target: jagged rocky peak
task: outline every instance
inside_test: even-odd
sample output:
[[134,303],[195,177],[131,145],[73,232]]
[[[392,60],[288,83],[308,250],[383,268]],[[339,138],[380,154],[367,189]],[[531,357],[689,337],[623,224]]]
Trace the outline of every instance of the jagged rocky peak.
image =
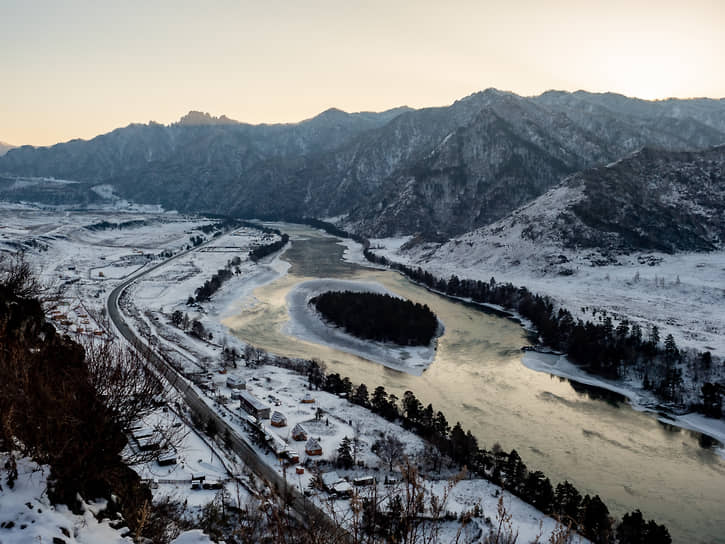
[[206,112],[195,111],[193,109],[179,120],[178,124],[182,126],[194,126],[217,125],[232,125],[239,124],[239,122],[231,119],[224,115],[217,117],[213,116]]

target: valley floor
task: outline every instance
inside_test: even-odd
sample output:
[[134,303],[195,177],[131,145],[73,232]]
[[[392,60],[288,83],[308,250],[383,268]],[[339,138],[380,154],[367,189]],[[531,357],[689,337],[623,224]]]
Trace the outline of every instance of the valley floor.
[[[209,244],[169,262],[133,284],[122,305],[135,330],[189,374],[197,376],[193,384],[211,407],[251,442],[247,421],[225,380],[233,375],[245,380],[251,392],[287,417],[287,426],[279,428],[264,423],[264,431],[274,442],[296,450],[305,469],[299,476],[266,447],[255,446],[260,458],[280,474],[293,479],[302,491],[308,488],[314,471],[331,472],[342,438],[357,436],[361,439],[360,467],[339,473],[341,477],[377,476],[379,497],[391,497],[403,491],[382,484],[386,471],[381,460],[370,450],[373,442],[385,433],[393,433],[405,442],[407,454],[416,459],[426,447],[417,436],[344,399],[326,392],[309,390],[306,377],[277,366],[245,364],[241,356],[234,364],[224,357],[225,348],[256,358],[222,323],[222,318],[245,308],[242,304],[255,304],[244,296],[287,271],[287,265],[277,256],[257,265],[246,258],[250,248],[265,241],[265,236],[250,229],[238,229],[232,233],[214,238],[204,235]],[[44,283],[64,287],[54,309],[58,317],[55,325],[72,336],[105,337],[114,333],[105,316],[105,298],[127,275],[141,271],[165,258],[161,254],[176,254],[190,246],[190,236],[198,236],[211,220],[174,214],[70,213],[6,206],[0,231],[0,242],[5,250],[26,249],[28,260],[40,270]],[[221,443],[209,439],[189,426],[185,440],[178,446],[178,464],[170,469],[153,462],[137,468],[144,477],[158,480],[155,497],[171,496],[187,503],[192,510],[215,498],[214,491],[192,491],[189,484],[192,474],[200,473],[213,480],[225,480],[228,473],[246,473],[239,459]],[[466,479],[451,489],[445,509],[455,517],[480,505],[482,513],[476,522],[482,531],[487,531],[486,517],[496,521],[498,500],[501,496],[521,541],[530,542],[540,534],[545,541],[556,528],[556,522],[510,494],[484,480]],[[207,303],[187,306],[187,297],[236,255],[242,258],[237,271]],[[315,492],[310,499],[348,524],[351,513],[349,500],[335,500],[325,492]],[[322,456],[307,455],[304,442],[294,442],[289,431],[298,422],[322,445]],[[172,314],[177,310],[203,325],[207,338],[199,338],[171,322]],[[453,466],[439,475],[430,474],[424,482],[428,494],[442,495],[446,480],[457,472]],[[145,222],[128,229],[95,230],[88,227],[101,221],[120,222],[140,220]],[[455,521],[443,525],[437,542],[453,542],[461,522]],[[246,502],[254,492],[255,480],[246,475],[244,488],[227,490]],[[314,404],[299,403],[305,391],[313,395]],[[169,407],[179,398],[170,392]],[[78,542],[101,542],[90,537]]]

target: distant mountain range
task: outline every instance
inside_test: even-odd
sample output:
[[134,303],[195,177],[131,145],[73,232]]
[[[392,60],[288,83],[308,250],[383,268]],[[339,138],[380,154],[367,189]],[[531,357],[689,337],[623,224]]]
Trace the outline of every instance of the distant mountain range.
[[[707,149],[725,143],[725,100],[706,99],[646,101],[610,94],[552,91],[531,98],[489,88],[445,107],[420,109],[400,108],[380,113],[347,113],[334,109],[297,124],[250,125],[193,111],[171,126],[134,124],[87,141],[77,140],[45,148],[19,147],[0,158],[0,175],[10,180],[19,176],[44,176],[80,181],[71,190],[78,195],[96,185],[111,185],[119,196],[142,203],[161,204],[167,209],[232,214],[246,217],[289,218],[305,216],[338,217],[344,227],[372,236],[419,233],[426,239],[445,239],[499,221],[518,208],[547,192],[573,173],[610,164],[645,147],[660,150],[642,152],[661,158],[641,168],[679,162],[677,153],[668,159],[668,152]],[[597,178],[588,170],[586,185],[592,207],[611,190],[634,190],[643,179],[635,167],[622,173],[617,183]],[[689,243],[704,249],[720,242],[695,229],[690,237],[662,240],[661,246],[679,249]],[[620,215],[608,222],[594,208],[589,216],[581,209],[577,217],[591,229],[603,231],[629,219]],[[677,190],[684,195],[678,206],[692,195],[683,189],[703,181],[685,168]],[[23,198],[23,186],[0,183],[1,198]],[[623,236],[627,244],[654,243]],[[678,220],[677,214],[664,215],[657,221]],[[714,149],[710,160],[718,162],[722,152]],[[711,184],[721,180],[715,167]],[[628,200],[624,191],[616,197]],[[698,192],[697,203],[706,198]]]

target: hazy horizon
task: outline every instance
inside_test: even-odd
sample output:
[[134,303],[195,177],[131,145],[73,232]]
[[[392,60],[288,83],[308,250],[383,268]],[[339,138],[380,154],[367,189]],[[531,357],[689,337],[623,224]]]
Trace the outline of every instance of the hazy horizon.
[[[168,126],[178,122],[187,115],[193,112],[201,113],[216,118],[225,117],[230,120],[241,124],[254,125],[297,124],[314,118],[331,109],[337,109],[349,114],[368,113],[378,113],[401,108],[419,109],[445,107],[487,89],[482,89],[465,96],[458,97],[445,104],[432,104],[414,108],[406,103],[377,110],[366,109],[351,111],[332,105],[309,116],[298,119],[270,121],[260,121],[252,122],[242,119],[237,119],[224,112],[204,111],[193,108],[183,112],[168,121],[161,122],[156,119],[140,120],[131,120],[109,129],[86,137],[75,137],[46,144],[16,143],[0,140],[0,144],[9,145],[13,147],[20,147],[26,145],[38,147],[46,147],[76,139],[89,140],[117,129],[137,124],[145,124],[156,123]],[[714,100],[725,100],[725,97],[694,96],[690,97],[667,97],[650,99],[605,91],[596,92],[583,89],[578,89],[570,91],[564,91],[560,89],[548,89],[540,93],[528,95],[518,95],[526,97],[535,97],[548,92],[567,92],[571,93],[584,92],[595,94],[616,94],[628,98],[653,102],[672,100],[695,100],[699,99]],[[488,87],[503,92],[515,92],[493,87]]]
[[61,4],[49,1],[28,3],[0,0],[0,69],[4,75],[0,115],[0,140],[15,145],[48,145],[76,138],[87,139],[133,122],[173,123],[191,109],[254,124],[302,121],[334,106],[347,112],[380,111],[404,105],[414,108],[442,106],[491,86],[528,97],[553,89],[616,93],[645,99],[725,97],[725,74],[721,69],[725,48],[725,11],[716,0],[695,0],[686,6],[673,0],[653,1],[612,0],[592,6],[571,0],[550,1],[518,0],[501,5],[492,1],[461,1],[445,5],[426,0],[391,3],[374,0],[358,5],[343,5],[327,0],[315,0],[299,6],[276,0],[262,5],[251,2],[220,1],[202,10],[193,2],[130,2],[112,5],[76,0]]

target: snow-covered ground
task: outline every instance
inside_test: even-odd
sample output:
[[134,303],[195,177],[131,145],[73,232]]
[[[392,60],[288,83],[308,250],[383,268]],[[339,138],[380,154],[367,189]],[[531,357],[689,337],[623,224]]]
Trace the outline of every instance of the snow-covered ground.
[[[206,401],[237,430],[239,435],[252,440],[248,421],[225,382],[232,374],[246,381],[248,390],[287,418],[286,427],[272,427],[269,420],[262,421],[264,432],[298,452],[305,472],[297,475],[293,465],[280,464],[278,456],[264,447],[254,446],[266,463],[298,485],[301,491],[307,489],[317,466],[328,472],[344,437],[360,439],[361,447],[357,456],[362,465],[340,473],[348,478],[374,474],[381,482],[386,468],[370,447],[385,433],[394,434],[406,444],[406,453],[413,459],[425,448],[421,438],[340,397],[325,392],[310,390],[305,376],[277,366],[245,365],[241,357],[233,364],[223,358],[224,347],[244,354],[245,346],[221,323],[224,317],[240,310],[240,302],[256,288],[286,273],[289,266],[277,255],[254,264],[247,257],[250,248],[271,238],[253,229],[243,229],[215,238],[201,248],[173,260],[139,279],[129,289],[122,308],[131,318],[132,327],[153,340],[154,345],[188,372],[200,376]],[[192,235],[206,237],[197,229],[211,220],[170,214],[129,214],[118,212],[61,212],[5,205],[0,226],[0,246],[10,251],[26,246],[28,259],[40,272],[45,283],[66,285],[58,306],[60,327],[71,333],[81,328],[105,334],[104,308],[106,297],[125,275],[139,271],[160,261],[160,254],[175,254],[188,246]],[[177,465],[162,468],[155,461],[137,468],[145,478],[160,480],[156,495],[172,495],[195,507],[213,498],[213,491],[192,491],[186,479],[201,471],[210,479],[222,479],[227,465],[241,471],[237,457],[191,429],[179,447]],[[495,519],[494,496],[502,491],[484,480],[466,480],[456,485],[448,510],[457,514],[469,510],[477,500],[483,508],[481,522],[487,517]],[[543,539],[547,539],[555,522],[514,497],[505,494],[505,503],[522,538],[534,538],[543,522]],[[219,269],[236,256],[242,258],[232,277],[204,304],[187,305],[187,298]],[[201,322],[208,335],[202,340],[171,323],[171,316],[176,309]],[[290,431],[298,423],[322,445],[322,455],[306,454],[304,441],[294,441]],[[120,222],[143,219],[144,223],[129,229],[90,230],[85,227],[101,221]],[[459,523],[451,522],[439,541],[452,541]],[[331,499],[325,492],[310,497],[323,507]],[[350,513],[350,501],[336,500],[334,507]],[[431,478],[427,484],[436,489],[444,484]],[[313,403],[300,402],[307,391],[314,399]],[[207,538],[198,534],[183,536],[194,541]],[[34,493],[42,495],[42,483],[37,483]],[[164,411],[153,417],[177,417]],[[359,248],[349,244],[350,251],[360,253]],[[114,534],[103,541],[114,542]]]
[[[64,542],[68,544],[116,544],[133,542],[129,530],[118,520],[105,519],[100,522],[97,517],[106,507],[105,502],[83,502],[83,514],[75,514],[65,505],[51,505],[46,494],[47,482],[50,471],[49,467],[40,465],[25,457],[19,457],[17,461],[18,476],[12,488],[6,481],[7,471],[0,467],[0,543],[5,544],[27,544],[33,542]],[[210,544],[211,542],[201,531],[196,530],[183,533],[173,542],[177,544]],[[8,456],[7,452],[0,452],[0,466],[4,467]],[[112,522],[117,528],[113,528]]]

